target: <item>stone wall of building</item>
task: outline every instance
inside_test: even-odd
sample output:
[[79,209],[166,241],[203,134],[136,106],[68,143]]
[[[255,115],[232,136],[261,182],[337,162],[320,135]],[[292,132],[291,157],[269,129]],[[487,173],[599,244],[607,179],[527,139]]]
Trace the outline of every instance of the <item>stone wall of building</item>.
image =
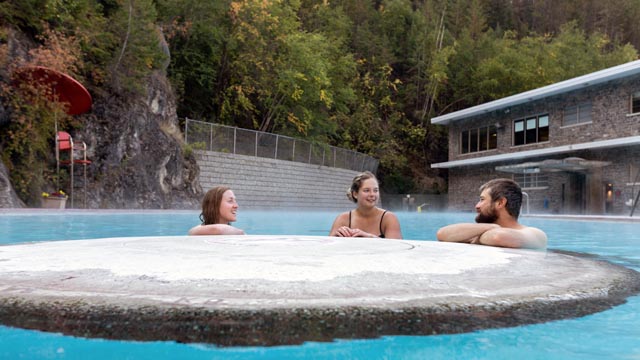
[[[631,206],[627,205],[628,200],[634,200],[640,190],[640,179],[638,178],[640,167],[640,146],[632,146],[634,147],[616,148],[603,151],[590,151],[588,156],[598,160],[611,162],[611,164],[603,168],[603,188],[610,184],[610,194],[606,194],[607,188],[603,190],[607,196],[606,213],[615,214],[628,215],[631,210]],[[635,215],[640,214],[640,208],[636,208]]]
[[344,169],[266,158],[205,151],[194,151],[200,170],[200,183],[204,192],[217,185],[231,186],[241,207],[247,209],[294,209],[343,211],[353,208],[354,204],[347,199],[346,193],[354,177],[358,172]]
[[[631,114],[630,104],[632,94],[640,90],[640,76],[608,83],[534,101],[463,120],[455,121],[449,125],[449,161],[460,160],[553,147],[640,135],[640,114]],[[513,121],[519,119],[542,114],[549,114],[549,141],[518,146],[513,146]],[[462,131],[494,124],[499,124],[497,148],[492,150],[463,154],[460,150],[460,135]],[[576,105],[590,100],[592,107],[592,122],[568,126],[563,126],[563,112],[566,107]]]
[[[460,168],[450,170],[450,178],[448,198],[449,209],[457,211],[474,211],[475,204],[478,202],[480,193],[479,189],[481,185],[490,180],[497,178],[513,178],[512,174],[507,174],[495,171],[493,167],[474,166],[470,167]],[[527,194],[523,199],[521,214],[534,213],[560,213],[564,203],[562,199],[562,195],[563,191],[562,184],[567,183],[566,174],[562,173],[550,174],[549,186],[544,188],[526,188],[522,190]]]
[[[601,184],[594,184],[595,188],[601,191],[605,200],[603,206],[602,213],[609,215],[627,215],[631,212],[630,200],[634,200],[640,190],[640,180],[638,172],[640,168],[640,146],[576,152],[570,155],[597,161],[603,161],[611,163],[602,168]],[[578,190],[575,183],[571,178],[583,176],[578,173],[562,172],[545,173],[548,178],[548,186],[537,188],[523,188],[529,197],[523,200],[522,214],[526,214],[527,206],[531,213],[542,214],[571,214],[590,213],[589,209],[585,209],[581,197],[573,198]],[[498,177],[513,178],[512,174],[496,171],[495,167],[506,163],[493,163],[488,166],[481,165],[454,168],[449,170],[449,183],[448,202],[450,210],[463,211],[473,211],[479,195],[478,189],[485,182]],[[634,214],[640,215],[640,206]],[[539,161],[542,159],[534,159],[530,161]],[[589,185],[585,183],[585,189]]]
[[[640,135],[640,114],[631,114],[631,95],[640,90],[640,75],[629,78],[610,82],[543,99],[454,122],[449,125],[449,161],[463,160],[533,150],[621,138]],[[599,174],[595,168],[590,176],[575,172],[563,171],[555,173],[545,173],[548,178],[548,187],[523,189],[528,193],[529,210],[534,213],[584,213],[620,215],[629,214],[631,208],[627,203],[635,198],[640,188],[640,183],[636,184],[634,178],[640,167],[640,145],[623,147],[595,149],[584,151],[572,151],[534,158],[520,158],[516,156],[511,160],[449,169],[449,209],[471,211],[478,199],[477,188],[488,180],[498,177],[514,178],[512,174],[494,170],[498,166],[553,159],[560,160],[570,157],[578,157],[588,160],[610,162]],[[515,120],[543,114],[549,114],[549,141],[518,146],[513,146],[513,125]],[[460,152],[460,135],[462,131],[482,127],[497,125],[497,149],[464,154]],[[563,126],[563,112],[566,107],[588,102],[592,105],[591,122],[567,126]],[[639,208],[635,214],[640,214]]]

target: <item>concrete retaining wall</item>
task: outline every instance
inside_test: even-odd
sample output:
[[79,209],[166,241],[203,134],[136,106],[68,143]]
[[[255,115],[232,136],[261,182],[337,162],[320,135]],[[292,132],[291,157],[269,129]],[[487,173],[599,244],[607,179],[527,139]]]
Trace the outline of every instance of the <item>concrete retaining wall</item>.
[[346,198],[346,193],[353,178],[358,172],[344,169],[266,158],[207,151],[194,151],[200,170],[200,182],[204,192],[217,185],[226,185],[232,188],[242,208],[249,209],[294,209],[343,211],[353,208],[354,204]]

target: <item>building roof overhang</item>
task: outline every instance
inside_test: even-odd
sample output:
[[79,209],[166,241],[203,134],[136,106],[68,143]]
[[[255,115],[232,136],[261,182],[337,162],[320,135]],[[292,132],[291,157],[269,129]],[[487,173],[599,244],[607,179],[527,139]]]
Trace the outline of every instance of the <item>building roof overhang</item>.
[[629,137],[574,144],[547,148],[524,151],[479,157],[461,160],[457,160],[432,164],[431,168],[452,168],[501,162],[533,158],[544,156],[562,154],[583,150],[591,150],[640,145],[640,136],[633,136]]
[[611,162],[592,160],[587,160],[576,157],[570,157],[563,159],[547,159],[540,161],[498,166],[494,169],[498,171],[517,174],[526,174],[567,171],[574,172],[585,172],[610,165]]
[[494,111],[560,94],[622,78],[628,77],[633,75],[640,74],[640,60],[638,60],[613,67],[539,88],[514,95],[479,105],[458,111],[435,117],[431,119],[431,124],[447,125],[452,122]]

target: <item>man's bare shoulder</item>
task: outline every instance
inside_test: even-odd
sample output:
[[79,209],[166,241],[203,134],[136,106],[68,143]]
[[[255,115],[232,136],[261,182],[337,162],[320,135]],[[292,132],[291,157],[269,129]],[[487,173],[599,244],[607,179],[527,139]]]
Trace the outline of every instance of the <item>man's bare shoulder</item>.
[[514,248],[541,249],[547,248],[547,235],[540,229],[533,227],[522,226],[517,228],[510,228],[502,227],[488,231],[481,236],[480,243],[486,245]]

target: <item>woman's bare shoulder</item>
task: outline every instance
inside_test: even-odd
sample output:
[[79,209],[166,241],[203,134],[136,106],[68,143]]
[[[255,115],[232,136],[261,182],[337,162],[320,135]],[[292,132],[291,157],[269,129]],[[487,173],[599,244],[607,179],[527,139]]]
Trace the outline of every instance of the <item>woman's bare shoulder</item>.
[[229,225],[223,224],[210,224],[208,225],[198,225],[194,227],[189,231],[188,235],[244,235],[244,231]]
[[383,215],[382,214],[383,218],[382,219],[383,223],[392,222],[398,222],[398,218],[396,214],[393,212],[388,210],[380,209],[382,211]]

